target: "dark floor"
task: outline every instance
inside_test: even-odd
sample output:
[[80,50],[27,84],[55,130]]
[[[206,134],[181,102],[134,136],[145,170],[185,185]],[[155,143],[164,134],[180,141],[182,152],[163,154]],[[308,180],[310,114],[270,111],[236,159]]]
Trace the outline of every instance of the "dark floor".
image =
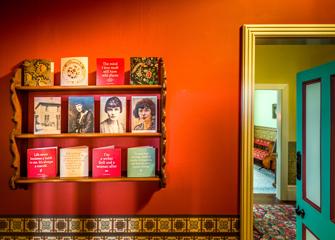
[[275,194],[253,194],[254,200],[254,204],[288,204],[295,205],[296,202],[294,201],[282,201],[278,200],[275,196]]

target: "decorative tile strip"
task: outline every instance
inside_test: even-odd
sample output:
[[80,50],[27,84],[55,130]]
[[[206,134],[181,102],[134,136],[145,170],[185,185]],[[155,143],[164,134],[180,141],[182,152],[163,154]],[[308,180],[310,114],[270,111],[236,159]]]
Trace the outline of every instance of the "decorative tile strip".
[[24,236],[6,236],[4,237],[0,236],[0,240],[14,240],[12,239],[21,240],[89,240],[87,239],[96,240],[239,240],[239,237],[235,236],[229,237],[221,236],[223,237],[199,237],[201,236],[189,237],[182,236],[174,237],[139,237],[135,236],[121,237],[94,237],[90,236],[78,237],[40,237],[36,236],[32,237]]
[[48,237],[35,236],[31,237],[25,236],[0,236],[0,240],[14,240],[12,239],[19,240],[89,240],[142,240],[239,240],[239,237],[235,236],[231,236],[211,237],[199,236],[191,237],[185,236],[163,237],[143,237],[133,236],[113,237],[105,236],[101,237],[97,236],[96,237],[92,236],[74,237],[76,236],[60,237],[54,237],[46,236]]
[[205,215],[195,216],[191,215],[183,216],[178,215],[174,216],[163,216],[159,215],[151,216],[148,215],[144,216],[94,216],[96,217],[61,216],[0,216],[0,240],[19,239],[47,240],[51,239],[74,240],[88,239],[97,240],[220,240],[234,240],[239,239],[239,216],[233,216],[216,215],[210,216]]

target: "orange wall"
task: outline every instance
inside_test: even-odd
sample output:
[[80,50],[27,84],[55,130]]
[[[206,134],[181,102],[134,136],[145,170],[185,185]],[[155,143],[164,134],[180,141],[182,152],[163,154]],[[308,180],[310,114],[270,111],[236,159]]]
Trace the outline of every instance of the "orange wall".
[[[41,1],[13,0],[0,3],[0,53],[1,123],[0,150],[1,154],[0,169],[0,214],[201,214],[239,214],[239,137],[240,71],[240,26],[247,23],[332,23],[335,19],[335,8],[332,0],[317,4],[317,0],[306,0],[299,2],[285,0],[277,1],[218,0],[168,1],[149,0],[97,1]],[[47,58],[55,61],[55,70],[59,71],[60,58],[66,56],[88,56],[90,60],[89,66],[93,74],[95,70],[95,58],[100,57],[123,57],[128,60],[130,56],[162,56],[166,62],[168,81],[167,123],[168,131],[168,177],[167,188],[159,190],[155,184],[139,183],[59,184],[45,184],[35,185],[26,190],[10,191],[7,184],[12,172],[10,166],[9,135],[12,128],[9,83],[13,68],[25,58]]]

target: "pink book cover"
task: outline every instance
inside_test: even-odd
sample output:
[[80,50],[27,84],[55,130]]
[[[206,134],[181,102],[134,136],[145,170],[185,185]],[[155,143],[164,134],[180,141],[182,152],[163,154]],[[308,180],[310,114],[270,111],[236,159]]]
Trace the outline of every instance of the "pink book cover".
[[124,83],[124,59],[122,58],[97,58],[96,79],[96,85],[123,85]]
[[114,146],[109,146],[111,147],[94,148],[92,151],[92,160],[93,158],[92,165],[92,176],[97,178],[102,177],[121,177],[121,149],[119,148],[114,148]]
[[56,177],[57,175],[57,154],[58,150],[57,147],[46,147],[44,148],[33,148],[27,149],[27,177],[30,178],[41,178]]

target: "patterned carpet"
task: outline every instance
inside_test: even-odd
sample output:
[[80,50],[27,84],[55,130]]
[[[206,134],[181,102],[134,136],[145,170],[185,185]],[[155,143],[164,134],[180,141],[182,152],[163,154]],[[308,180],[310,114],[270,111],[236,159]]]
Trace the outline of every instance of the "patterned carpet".
[[275,204],[277,205],[265,204],[254,204],[254,240],[274,240],[276,239],[293,240],[296,238],[296,233],[295,206],[293,205]]

